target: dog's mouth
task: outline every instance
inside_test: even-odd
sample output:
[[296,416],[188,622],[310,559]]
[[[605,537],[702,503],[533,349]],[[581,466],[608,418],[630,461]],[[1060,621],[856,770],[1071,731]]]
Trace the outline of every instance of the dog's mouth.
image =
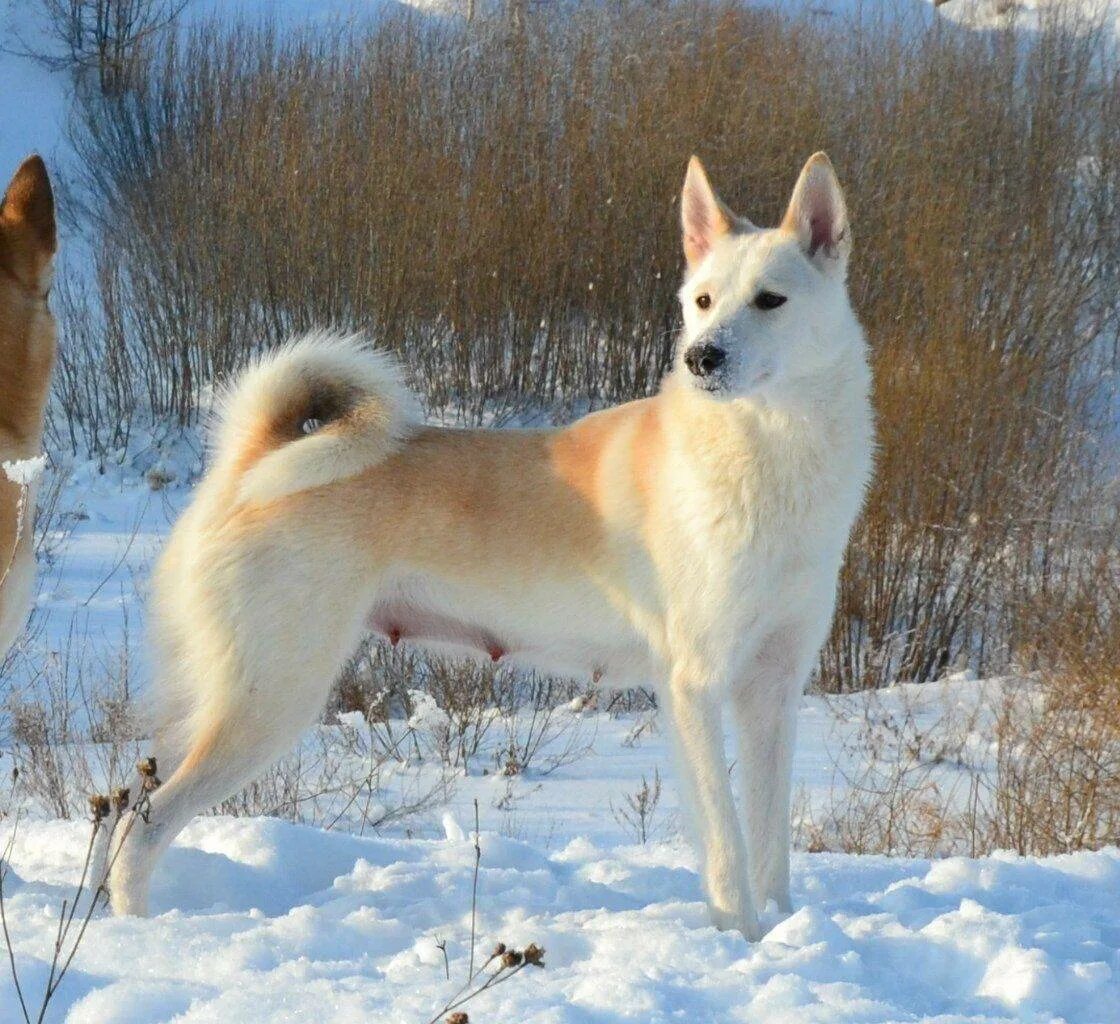
[[773,380],[775,374],[772,366],[768,365],[764,365],[758,369],[748,377],[744,385],[743,392],[748,396],[757,394],[762,388]]
[[[694,378],[694,387],[708,395],[717,396],[729,390],[729,382],[725,375],[714,375],[703,379]],[[764,367],[751,376],[746,383],[744,391],[748,393],[756,391],[772,381],[775,373],[771,367]]]
[[725,367],[721,368],[705,376],[690,375],[690,379],[693,387],[701,392],[711,395],[717,395],[729,390],[731,376]]

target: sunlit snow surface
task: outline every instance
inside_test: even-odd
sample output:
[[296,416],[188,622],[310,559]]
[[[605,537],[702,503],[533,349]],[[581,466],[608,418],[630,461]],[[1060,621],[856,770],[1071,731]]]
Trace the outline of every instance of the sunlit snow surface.
[[[693,853],[682,843],[600,846],[578,838],[552,853],[484,831],[479,889],[480,945],[538,943],[547,949],[545,970],[529,970],[471,1005],[472,1020],[534,1022],[701,1022],[1074,1021],[1101,1024],[1119,1019],[1120,852],[1079,854],[1036,860],[1011,857],[922,861],[823,854],[794,857],[794,913],[754,946],[710,928],[700,896]],[[425,1022],[457,986],[466,966],[474,850],[471,839],[401,840],[361,839],[263,819],[198,819],[170,853],[155,890],[153,920],[95,920],[53,1018],[79,1024],[148,1024],[152,1022]],[[50,943],[64,880],[76,876],[86,828],[79,824],[46,823],[24,826],[15,857],[19,878],[7,903],[27,988],[42,982],[47,965],[36,959]],[[16,1019],[12,985],[6,978],[0,990],[0,1020]],[[440,941],[446,940],[453,981],[445,981]]]

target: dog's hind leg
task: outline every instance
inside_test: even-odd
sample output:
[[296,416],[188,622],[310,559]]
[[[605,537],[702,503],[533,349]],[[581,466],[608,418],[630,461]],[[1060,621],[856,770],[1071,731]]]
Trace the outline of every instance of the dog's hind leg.
[[[119,812],[114,809],[109,818],[102,823],[92,853],[89,873],[90,889],[94,899],[100,894],[102,887],[109,888],[109,873],[115,862],[111,857],[122,845],[124,833],[133,817],[129,810]],[[154,728],[151,749],[158,756],[157,771],[164,775],[171,775],[183,758],[181,727],[175,728],[166,716],[161,716],[162,720],[169,723]],[[141,799],[145,780],[138,772],[134,772],[127,787],[128,803],[133,807]],[[112,798],[115,804],[118,795],[115,791]]]
[[236,707],[225,714],[213,716],[196,733],[186,756],[136,813],[125,817],[118,825],[111,858],[110,893],[114,913],[141,916],[147,914],[149,885],[154,867],[179,832],[197,814],[203,812],[242,787],[295,743],[303,726],[313,721],[316,708],[310,710],[308,720],[298,724],[292,719],[290,730],[261,730],[253,716]]
[[682,805],[691,806],[701,849],[702,871],[714,924],[723,929],[737,928],[752,942],[761,937],[757,915],[752,901],[747,872],[747,854],[738,822],[729,778],[719,706],[707,688],[675,673],[669,687],[670,732],[673,738],[682,790]]
[[111,853],[110,896],[114,912],[141,916],[147,912],[148,888],[156,862],[191,818],[234,793],[294,746],[302,732],[316,720],[351,638],[325,620],[304,616],[305,633],[282,634],[254,611],[274,612],[284,624],[298,621],[297,614],[277,600],[243,607],[238,629],[220,635],[212,629],[205,655],[201,661],[165,667],[187,678],[205,679],[207,687],[196,692],[198,702],[183,726],[161,730],[154,751],[160,771],[165,762],[169,770],[142,810],[119,824],[115,853]]

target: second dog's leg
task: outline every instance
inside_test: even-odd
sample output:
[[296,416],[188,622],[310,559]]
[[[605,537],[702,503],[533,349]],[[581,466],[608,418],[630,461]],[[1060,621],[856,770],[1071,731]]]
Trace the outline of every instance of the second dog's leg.
[[669,686],[670,730],[677,753],[678,769],[682,784],[682,804],[691,805],[701,848],[702,869],[714,921],[719,928],[738,928],[749,941],[757,940],[761,934],[747,879],[746,852],[736,815],[726,760],[719,708],[708,691],[676,676]]

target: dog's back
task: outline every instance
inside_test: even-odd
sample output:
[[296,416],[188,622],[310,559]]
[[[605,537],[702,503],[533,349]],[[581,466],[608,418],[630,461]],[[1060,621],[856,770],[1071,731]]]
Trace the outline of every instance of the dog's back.
[[56,242],[53,198],[45,167],[39,157],[31,157],[18,169],[0,206],[0,659],[23,628],[32,593],[34,574],[32,535],[35,494],[34,474],[25,466],[12,465],[38,456],[41,445],[44,413],[55,352],[55,326],[46,303]]

